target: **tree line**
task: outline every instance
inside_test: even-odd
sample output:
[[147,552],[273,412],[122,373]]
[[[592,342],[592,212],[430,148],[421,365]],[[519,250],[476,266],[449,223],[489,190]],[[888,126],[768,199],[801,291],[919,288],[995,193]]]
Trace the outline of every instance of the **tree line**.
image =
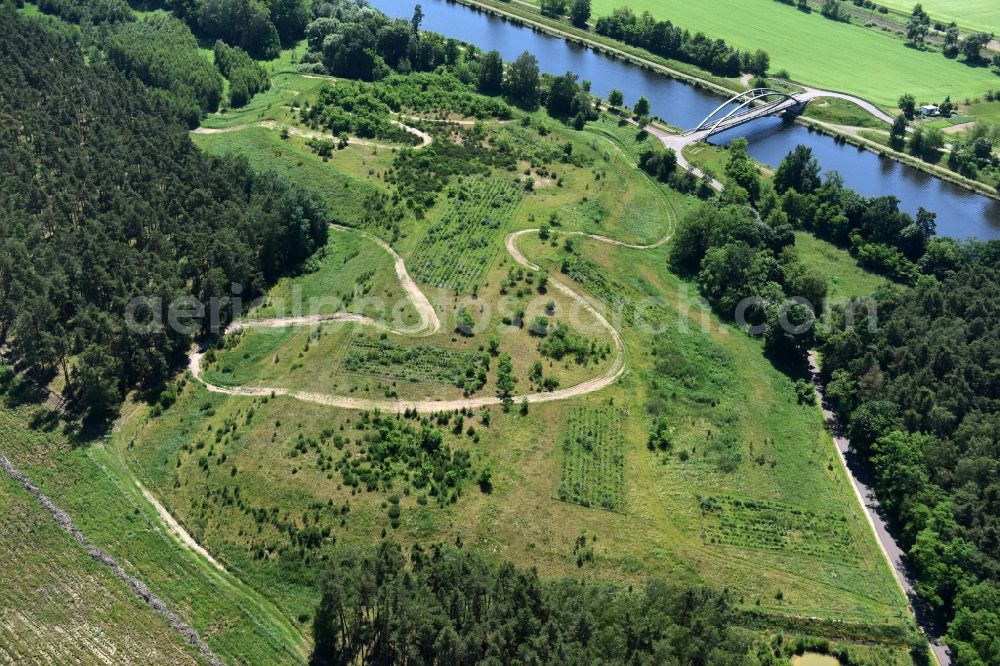
[[[544,106],[555,117],[572,120],[577,127],[596,117],[588,82],[578,82],[578,77],[570,72],[558,77],[541,74],[537,59],[527,51],[510,63],[504,63],[498,51],[483,52],[476,47],[421,30],[422,13],[418,5],[411,20],[391,19],[359,0],[334,0],[317,7],[318,17],[305,28],[309,49],[302,63],[311,63],[315,71],[367,81],[400,80],[393,75],[414,72],[428,73],[443,68],[455,78],[444,82],[454,89],[455,80],[464,84],[468,90],[491,96],[503,95],[512,103],[529,110]],[[495,115],[507,114],[502,106],[491,107],[477,105]]]
[[[220,72],[230,81],[229,105],[242,106],[255,94],[269,88],[270,83],[264,68],[250,58],[246,50],[218,40],[214,51],[217,70],[199,50],[198,41],[190,26],[172,14],[155,14],[138,21],[127,3],[117,0],[39,0],[39,9],[78,25],[85,45],[95,47],[91,57],[104,58],[117,69],[153,88],[173,110],[176,117],[193,129],[204,115],[217,110],[222,100],[223,82]],[[231,44],[243,43],[250,32],[241,31],[235,38],[233,34],[225,35]],[[215,36],[219,31],[203,31],[195,24],[198,34]],[[220,21],[229,22],[232,17],[223,17]],[[277,49],[266,55],[277,56]]]
[[134,12],[125,0],[37,0],[37,6],[42,12],[54,15],[70,23],[98,25],[135,20]]
[[450,546],[414,547],[407,557],[396,543],[385,542],[370,550],[336,553],[326,575],[323,594],[312,625],[315,644],[311,663],[317,666],[405,663],[440,664],[496,664],[515,663],[558,664],[628,663],[737,665],[774,662],[773,654],[766,650],[762,659],[751,652],[751,642],[733,625],[735,615],[729,595],[704,588],[685,588],[654,579],[637,588],[565,580],[544,582],[534,570],[524,571],[507,564],[493,565],[477,555]]
[[[960,666],[983,666],[1000,662],[1000,648],[994,639],[1000,628],[1000,351],[1000,241],[964,243],[935,236],[935,215],[921,209],[915,218],[899,210],[895,197],[865,198],[846,188],[836,172],[823,177],[809,149],[800,145],[782,161],[770,184],[760,181],[739,140],[732,145],[722,194],[692,210],[681,220],[669,250],[672,270],[696,282],[701,292],[718,311],[748,325],[766,323],[765,348],[776,361],[801,363],[807,350],[817,345],[822,355],[827,398],[844,423],[853,446],[867,459],[874,473],[876,490],[915,574],[919,593],[948,625],[947,640]],[[867,303],[836,306],[832,311],[834,325],[827,331],[791,335],[774,325],[779,306],[789,296],[802,296],[818,307],[828,291],[825,278],[802,265],[787,249],[793,247],[795,227],[849,248],[861,265],[887,273],[903,285],[882,289]],[[793,326],[811,315],[792,306],[785,315]],[[740,314],[740,301],[748,296],[758,299]]]
[[214,54],[215,64],[221,74],[229,80],[229,102],[231,107],[243,107],[256,93],[265,91],[270,88],[270,82],[266,70],[257,62],[252,59],[247,52],[238,47],[231,47],[221,40],[217,40],[214,47]]
[[722,39],[713,39],[699,32],[693,34],[668,20],[658,21],[647,11],[638,16],[627,6],[614,10],[611,15],[598,18],[594,27],[597,33],[643,48],[657,55],[689,63],[721,76],[736,77],[745,72],[760,76],[766,75],[770,65],[770,58],[766,51],[760,50],[753,52],[739,50],[730,46]]
[[223,82],[218,70],[198,50],[197,40],[185,24],[171,15],[154,15],[141,21],[123,22],[111,26],[97,42],[106,60],[119,71],[159,91],[172,108],[175,115],[190,127],[196,127],[204,114],[213,112],[219,107],[223,90]]
[[[726,171],[726,186],[722,195],[695,208],[681,219],[672,241],[669,260],[673,271],[695,281],[708,302],[727,319],[735,319],[741,325],[764,327],[765,350],[778,362],[801,365],[814,341],[813,318],[823,305],[829,287],[824,277],[805,266],[790,249],[794,246],[793,225],[778,207],[779,195],[769,184],[762,183],[748,153],[746,139],[737,139],[731,146]],[[805,326],[807,330],[795,335],[779,324],[782,316],[794,327]],[[792,297],[804,298],[809,304],[787,302]]]
[[[952,59],[962,55],[969,66],[982,66],[986,61],[983,53],[992,38],[991,34],[983,32],[969,34],[962,38],[957,24],[953,21],[946,26],[937,22],[934,27],[938,32],[943,33],[941,52],[946,57]],[[924,48],[932,25],[931,17],[923,8],[922,4],[916,3],[906,24],[906,39],[908,44],[918,48]],[[1000,54],[994,54],[990,60],[996,69],[996,73],[1000,76]]]
[[1000,663],[1000,527],[1000,307],[1000,242],[960,244],[945,238],[934,242],[924,257],[921,277],[912,288],[879,291],[872,299],[872,308],[837,309],[835,324],[821,345],[828,400],[846,425],[853,446],[870,462],[877,492],[916,579],[918,591],[948,625],[947,641],[959,666],[983,666]]
[[310,17],[309,4],[303,0],[165,0],[164,6],[187,23],[198,36],[210,40],[220,39],[229,45],[241,48],[257,59],[272,59],[278,56],[282,47],[290,47],[300,40]]
[[[202,302],[233,296],[232,284],[242,285],[241,298],[253,298],[281,275],[294,270],[327,238],[327,216],[320,202],[275,175],[253,173],[244,160],[206,156],[195,147],[162,98],[99,60],[88,64],[75,44],[5,6],[0,12],[0,113],[16,121],[0,125],[0,161],[5,166],[0,195],[6,203],[0,212],[0,345],[11,345],[19,366],[43,380],[62,373],[67,396],[89,417],[111,415],[128,390],[135,388],[156,392],[176,370],[195,335],[206,329],[208,317],[185,332],[166,326],[134,329],[125,320],[129,304],[135,296],[161,298],[164,305],[181,296],[194,296]],[[168,321],[158,305],[135,312],[138,323],[148,323],[154,314]],[[223,323],[233,314],[225,299],[219,316]]]
[[[861,266],[882,273],[899,282],[913,284],[932,271],[951,246],[949,241],[936,238],[936,215],[921,208],[915,218],[900,210],[894,196],[867,198],[844,186],[842,176],[832,171],[822,178],[819,164],[808,147],[799,145],[783,159],[770,182],[762,181],[747,152],[746,140],[736,139],[730,145],[723,192],[682,218],[671,247],[671,267],[678,274],[695,280],[710,303],[727,318],[736,316],[741,324],[754,326],[766,324],[765,347],[777,360],[801,363],[814,341],[812,329],[792,336],[776,324],[779,315],[785,316],[794,329],[822,311],[827,291],[826,281],[814,271],[806,269],[787,249],[794,244],[793,230],[802,229],[849,250]],[[671,180],[676,169],[674,155],[643,155],[640,164],[663,180]],[[791,297],[806,298],[813,311],[801,304],[784,304]],[[740,303],[752,296],[757,302],[740,311]]]

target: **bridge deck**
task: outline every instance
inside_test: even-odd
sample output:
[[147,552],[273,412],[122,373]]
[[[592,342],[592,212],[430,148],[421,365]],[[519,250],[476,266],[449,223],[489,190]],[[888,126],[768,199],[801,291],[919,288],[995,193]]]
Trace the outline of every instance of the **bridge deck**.
[[781,113],[798,106],[802,103],[799,99],[791,98],[765,104],[752,108],[745,112],[724,119],[709,128],[694,129],[684,132],[684,136],[698,135],[701,140],[760,118]]

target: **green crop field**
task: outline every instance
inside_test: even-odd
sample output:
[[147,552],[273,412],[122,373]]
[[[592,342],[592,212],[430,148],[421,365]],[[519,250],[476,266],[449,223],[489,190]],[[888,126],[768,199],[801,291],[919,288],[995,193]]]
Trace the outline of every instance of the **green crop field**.
[[[991,33],[1000,33],[1000,5],[993,0],[923,0],[922,5],[924,9],[931,17],[932,21],[946,23],[954,21],[963,28]],[[882,0],[878,3],[907,14],[912,11],[914,3],[909,0]]]
[[194,652],[166,622],[135,595],[103,565],[91,558],[20,485],[0,472],[0,568],[4,573],[4,583],[0,590],[0,662],[8,664],[39,663],[99,664],[114,659],[117,663],[184,664],[200,663]]
[[[627,5],[637,12],[650,11],[657,19],[667,19],[692,31],[701,31],[714,38],[721,38],[741,49],[764,49],[771,55],[771,71],[786,68],[793,79],[813,86],[856,94],[877,104],[893,107],[902,93],[911,93],[920,101],[941,101],[949,94],[953,99],[981,97],[986,91],[1000,87],[1000,80],[987,67],[971,68],[943,57],[940,53],[923,52],[905,47],[902,41],[878,32],[823,18],[817,11],[807,15],[791,6],[769,0],[714,0],[710,2],[692,2],[685,0],[596,0],[593,4],[593,17],[606,15],[619,6]],[[976,4],[986,5],[985,0],[975,0]]]
[[[0,405],[0,438],[4,443],[4,454],[46,494],[72,517],[75,523],[94,544],[106,551],[171,607],[174,612],[199,632],[208,645],[225,659],[247,663],[274,663],[302,657],[306,649],[305,629],[277,610],[271,603],[230,575],[219,571],[177,542],[140,492],[123,459],[114,452],[96,443],[82,448],[59,431],[43,425],[31,429],[28,424],[52,423],[43,410],[27,406],[14,409]],[[100,590],[103,576],[95,572],[93,584]],[[170,637],[159,642],[168,655]],[[39,525],[39,535],[50,534],[46,525]],[[115,595],[113,586],[101,592],[106,595]],[[54,534],[55,543],[69,543]],[[147,630],[158,625],[145,620]],[[68,552],[65,561],[73,561],[74,555]],[[142,622],[134,624],[137,631],[142,631]]]

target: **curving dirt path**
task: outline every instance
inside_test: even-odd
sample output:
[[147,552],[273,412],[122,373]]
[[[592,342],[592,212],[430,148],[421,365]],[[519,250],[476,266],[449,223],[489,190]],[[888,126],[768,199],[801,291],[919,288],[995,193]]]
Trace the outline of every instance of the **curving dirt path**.
[[[207,135],[229,133],[243,130],[252,127],[260,127],[271,130],[276,130],[279,126],[275,120],[264,120],[258,122],[222,128],[199,127],[191,131],[192,134],[200,134]],[[338,138],[331,134],[302,128],[294,126],[285,126],[289,134],[305,138],[332,140]],[[433,141],[433,137],[426,132],[397,121],[391,121],[409,133],[421,138],[421,144],[412,148],[417,149],[427,148]],[[383,144],[355,137],[348,137],[348,145],[363,145],[386,149],[400,149],[400,145]]]
[[[211,383],[204,378],[202,364],[203,350],[193,350],[189,357],[189,372],[211,392],[231,395],[257,397],[276,395],[289,396],[303,401],[346,409],[395,411],[412,410],[422,413],[484,407],[501,403],[500,398],[493,396],[444,400],[419,400],[362,398],[273,387],[222,386]],[[395,329],[364,316],[352,313],[340,313],[236,322],[226,332],[257,327],[273,327],[313,325],[322,321],[343,321],[370,325],[404,335],[430,335],[441,330],[440,321],[430,302],[409,275],[403,259],[387,243],[363,231],[351,229],[377,243],[394,257],[396,274],[420,315],[420,322],[416,327]],[[613,340],[614,358],[610,366],[600,375],[563,389],[512,396],[517,402],[540,403],[569,399],[598,391],[614,383],[625,371],[625,348],[620,334],[592,302],[560,280],[550,277],[549,284],[579,304],[607,329]],[[538,233],[539,229],[525,229],[508,234],[504,241],[506,249],[516,263],[529,270],[537,271],[541,268],[527,259],[517,246],[517,240],[527,234]],[[563,234],[585,237],[608,244],[631,249],[652,249],[668,242],[673,230],[652,244],[631,244],[604,236],[579,232],[568,232]],[[341,230],[350,228],[333,225]]]
[[251,319],[234,322],[229,325],[224,334],[246,329],[261,328],[279,328],[289,326],[306,326],[315,325],[323,322],[342,321],[365,324],[400,335],[431,335],[440,331],[441,323],[436,312],[424,293],[420,290],[407,271],[404,260],[390,245],[380,238],[361,230],[336,224],[330,224],[335,229],[356,233],[377,244],[394,258],[394,269],[403,289],[410,298],[420,320],[417,326],[394,328],[364,315],[346,312],[262,319]]
[[186,547],[194,552],[212,565],[221,572],[228,573],[224,567],[207,552],[157,499],[150,491],[140,484],[139,479],[134,479],[135,486],[140,490],[144,497],[153,507],[159,516],[178,540]]

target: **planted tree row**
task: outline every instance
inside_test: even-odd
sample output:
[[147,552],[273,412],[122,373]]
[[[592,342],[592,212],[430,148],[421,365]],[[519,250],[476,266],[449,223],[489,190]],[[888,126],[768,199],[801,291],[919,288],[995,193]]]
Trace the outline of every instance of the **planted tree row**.
[[490,363],[488,354],[459,351],[427,346],[401,346],[384,339],[377,339],[363,335],[352,336],[349,348],[342,363],[342,368],[350,373],[413,383],[429,382],[456,386],[463,389],[466,395],[470,395],[485,386]]
[[504,233],[523,197],[522,189],[507,181],[497,178],[464,178],[447,190],[448,201],[439,217],[429,228],[414,251],[410,264],[415,277],[421,282],[464,293],[475,292],[489,266],[498,252]]
[[825,514],[808,509],[786,506],[764,500],[728,497],[707,497],[701,499],[700,504],[706,537],[710,543],[744,548],[772,550],[785,553],[796,553],[827,560],[851,562],[853,540],[844,515]]
[[558,495],[560,500],[578,504],[585,507],[594,507],[622,513],[626,510],[625,454],[626,449],[624,433],[625,415],[621,409],[610,407],[571,407],[565,424],[561,442],[562,456],[561,475]]

